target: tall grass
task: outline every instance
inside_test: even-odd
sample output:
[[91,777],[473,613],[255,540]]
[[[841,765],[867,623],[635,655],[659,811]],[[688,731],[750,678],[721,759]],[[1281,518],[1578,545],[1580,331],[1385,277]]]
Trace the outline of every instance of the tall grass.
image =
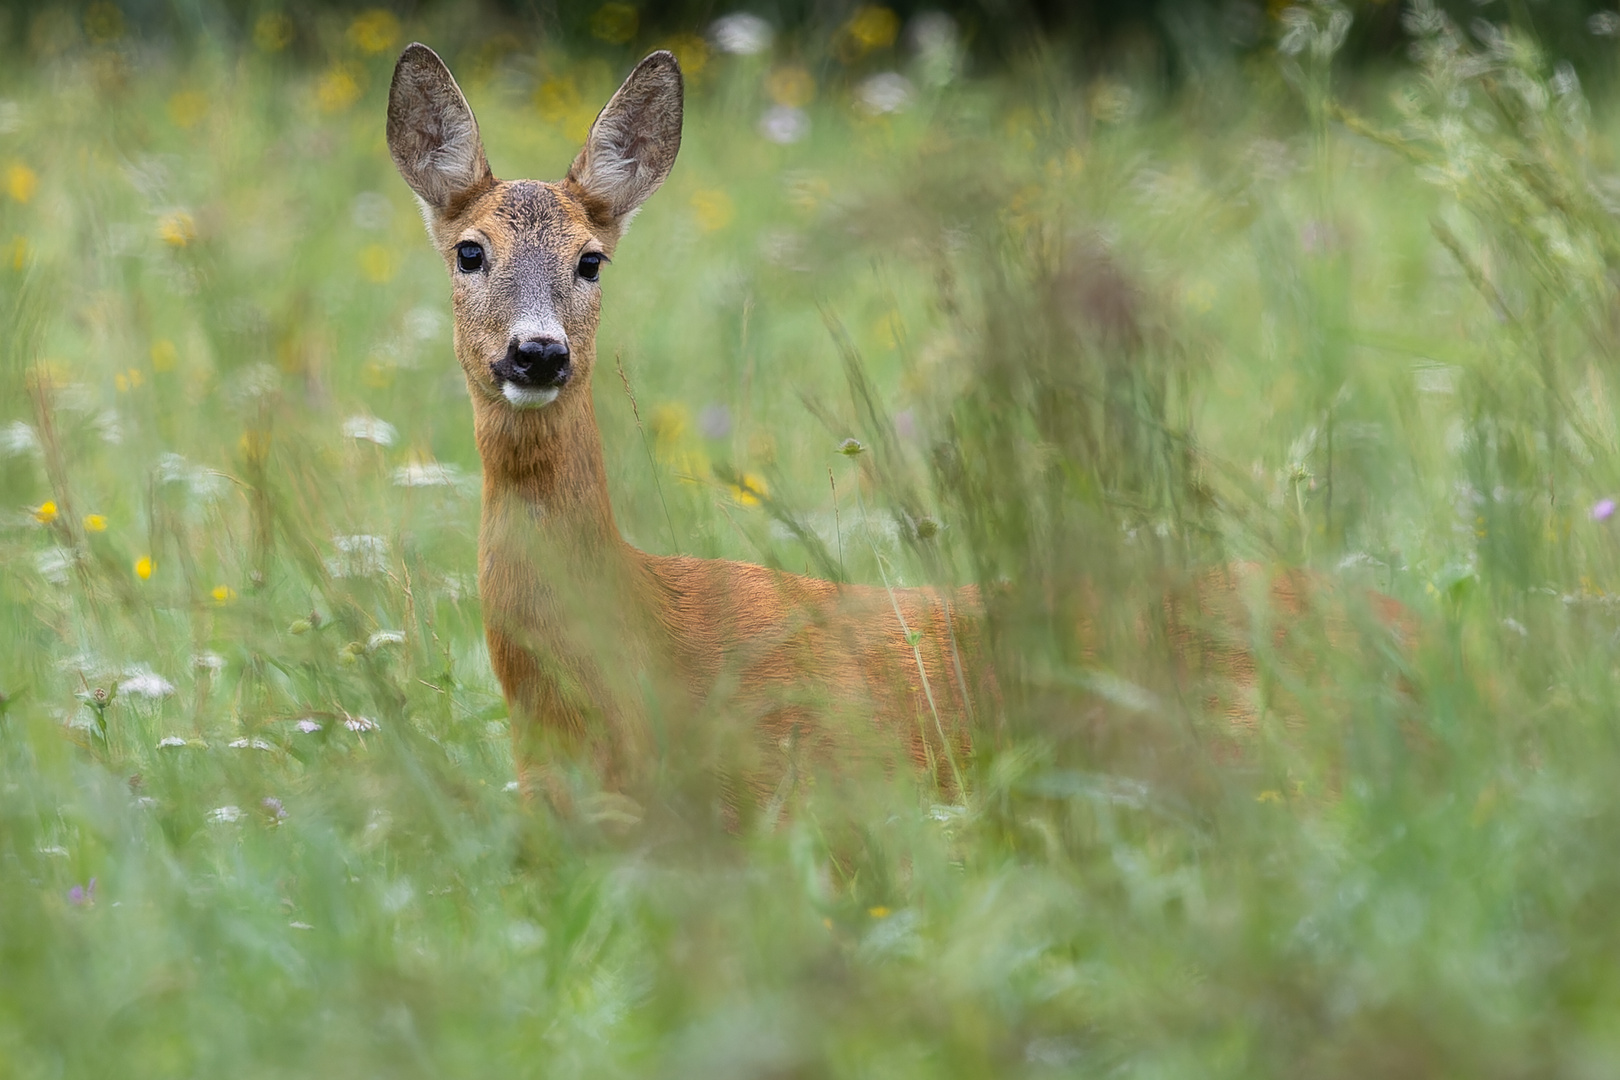
[[[164,50],[98,31],[0,69],[0,837],[0,1075],[1286,1075],[1602,1075],[1615,1066],[1617,784],[1613,494],[1620,481],[1614,405],[1616,182],[1611,112],[1521,31],[1458,27],[1416,5],[1412,70],[1352,84],[1333,71],[1334,7],[1290,14],[1275,64],[1201,65],[1184,95],[1034,57],[1021,74],[976,82],[881,49],[842,69],[835,41],[746,57],[688,51],[689,109],[681,160],[605,272],[597,402],[619,523],[645,549],[746,559],[861,582],[980,584],[999,698],[951,797],[913,777],[807,780],[775,825],[728,833],[718,815],[604,799],[580,820],[556,820],[516,795],[504,704],[484,653],[474,577],[478,466],[440,270],[382,144],[382,94],[401,32],[388,22],[318,28],[326,65],[289,61],[269,32],[249,50]],[[453,54],[499,176],[558,176],[620,70],[539,50]],[[1162,599],[1235,560],[1310,570],[1336,601],[1287,618],[1253,590],[1246,734],[1177,654]],[[1371,586],[1405,602],[1417,630],[1404,645],[1380,632],[1358,598]],[[892,62],[911,77],[905,109],[859,108],[862,78]],[[761,134],[762,114],[792,105],[808,131],[785,145]]]

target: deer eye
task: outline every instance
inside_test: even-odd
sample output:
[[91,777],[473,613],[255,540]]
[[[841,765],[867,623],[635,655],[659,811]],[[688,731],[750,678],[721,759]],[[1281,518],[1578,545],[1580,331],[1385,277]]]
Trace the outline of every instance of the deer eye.
[[484,264],[484,251],[480,244],[472,242],[463,242],[457,246],[457,266],[464,273],[473,273],[483,268]]
[[587,252],[580,257],[577,269],[578,275],[586,281],[597,281],[599,277],[600,267],[605,260],[602,254],[594,252]]

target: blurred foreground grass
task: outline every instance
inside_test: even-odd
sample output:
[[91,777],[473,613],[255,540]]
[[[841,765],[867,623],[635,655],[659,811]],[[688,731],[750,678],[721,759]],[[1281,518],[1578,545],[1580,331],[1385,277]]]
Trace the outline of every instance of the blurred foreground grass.
[[[596,395],[620,524],[644,548],[743,558],[839,577],[998,582],[991,626],[1005,716],[987,726],[960,806],[902,778],[810,787],[778,829],[731,836],[714,816],[651,804],[638,822],[558,823],[518,804],[502,701],[484,655],[474,580],[477,466],[439,266],[383,144],[381,108],[398,27],[350,26],[326,68],[292,65],[274,51],[172,53],[94,41],[0,71],[0,553],[0,1075],[1128,1076],[1607,1075],[1620,1064],[1620,868],[1614,532],[1620,185],[1610,112],[1587,104],[1576,77],[1510,34],[1461,36],[1417,7],[1418,69],[1329,101],[1329,9],[1297,18],[1275,65],[1199,67],[1183,98],[1036,60],[1021,78],[974,84],[916,63],[900,77],[773,56],[693,53],[683,156],[607,271]],[[1165,584],[1229,558],[1314,567],[1348,596],[1371,584],[1410,604],[1424,631],[1404,654],[1329,646],[1312,617],[1293,629],[1319,661],[1309,680],[1275,662],[1258,624],[1260,730],[1239,740],[1182,685],[1151,614]],[[499,175],[557,177],[626,63],[453,54]]]

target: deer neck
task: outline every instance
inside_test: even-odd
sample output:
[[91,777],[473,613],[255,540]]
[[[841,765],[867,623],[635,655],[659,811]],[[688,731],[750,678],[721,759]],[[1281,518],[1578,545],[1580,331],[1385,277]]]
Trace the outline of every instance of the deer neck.
[[535,410],[513,410],[503,402],[479,401],[475,409],[475,435],[483,466],[483,516],[488,540],[490,527],[503,522],[539,534],[547,556],[562,561],[569,572],[596,565],[604,569],[633,561],[632,551],[619,534],[608,495],[602,449],[588,386],[583,386],[567,400]]

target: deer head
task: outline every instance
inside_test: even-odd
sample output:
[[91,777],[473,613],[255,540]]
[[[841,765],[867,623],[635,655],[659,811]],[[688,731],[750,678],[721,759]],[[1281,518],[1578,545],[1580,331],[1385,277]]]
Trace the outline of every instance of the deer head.
[[401,54],[391,83],[386,135],[395,166],[419,199],[430,236],[445,262],[452,284],[456,352],[471,393],[481,429],[513,432],[561,413],[589,409],[590,381],[600,309],[600,272],[636,211],[669,174],[680,145],[683,104],[682,76],[674,56],[665,50],[651,54],[637,66],[599,114],[563,181],[497,180],[490,171],[472,110],[444,62],[425,45],[412,44]]

